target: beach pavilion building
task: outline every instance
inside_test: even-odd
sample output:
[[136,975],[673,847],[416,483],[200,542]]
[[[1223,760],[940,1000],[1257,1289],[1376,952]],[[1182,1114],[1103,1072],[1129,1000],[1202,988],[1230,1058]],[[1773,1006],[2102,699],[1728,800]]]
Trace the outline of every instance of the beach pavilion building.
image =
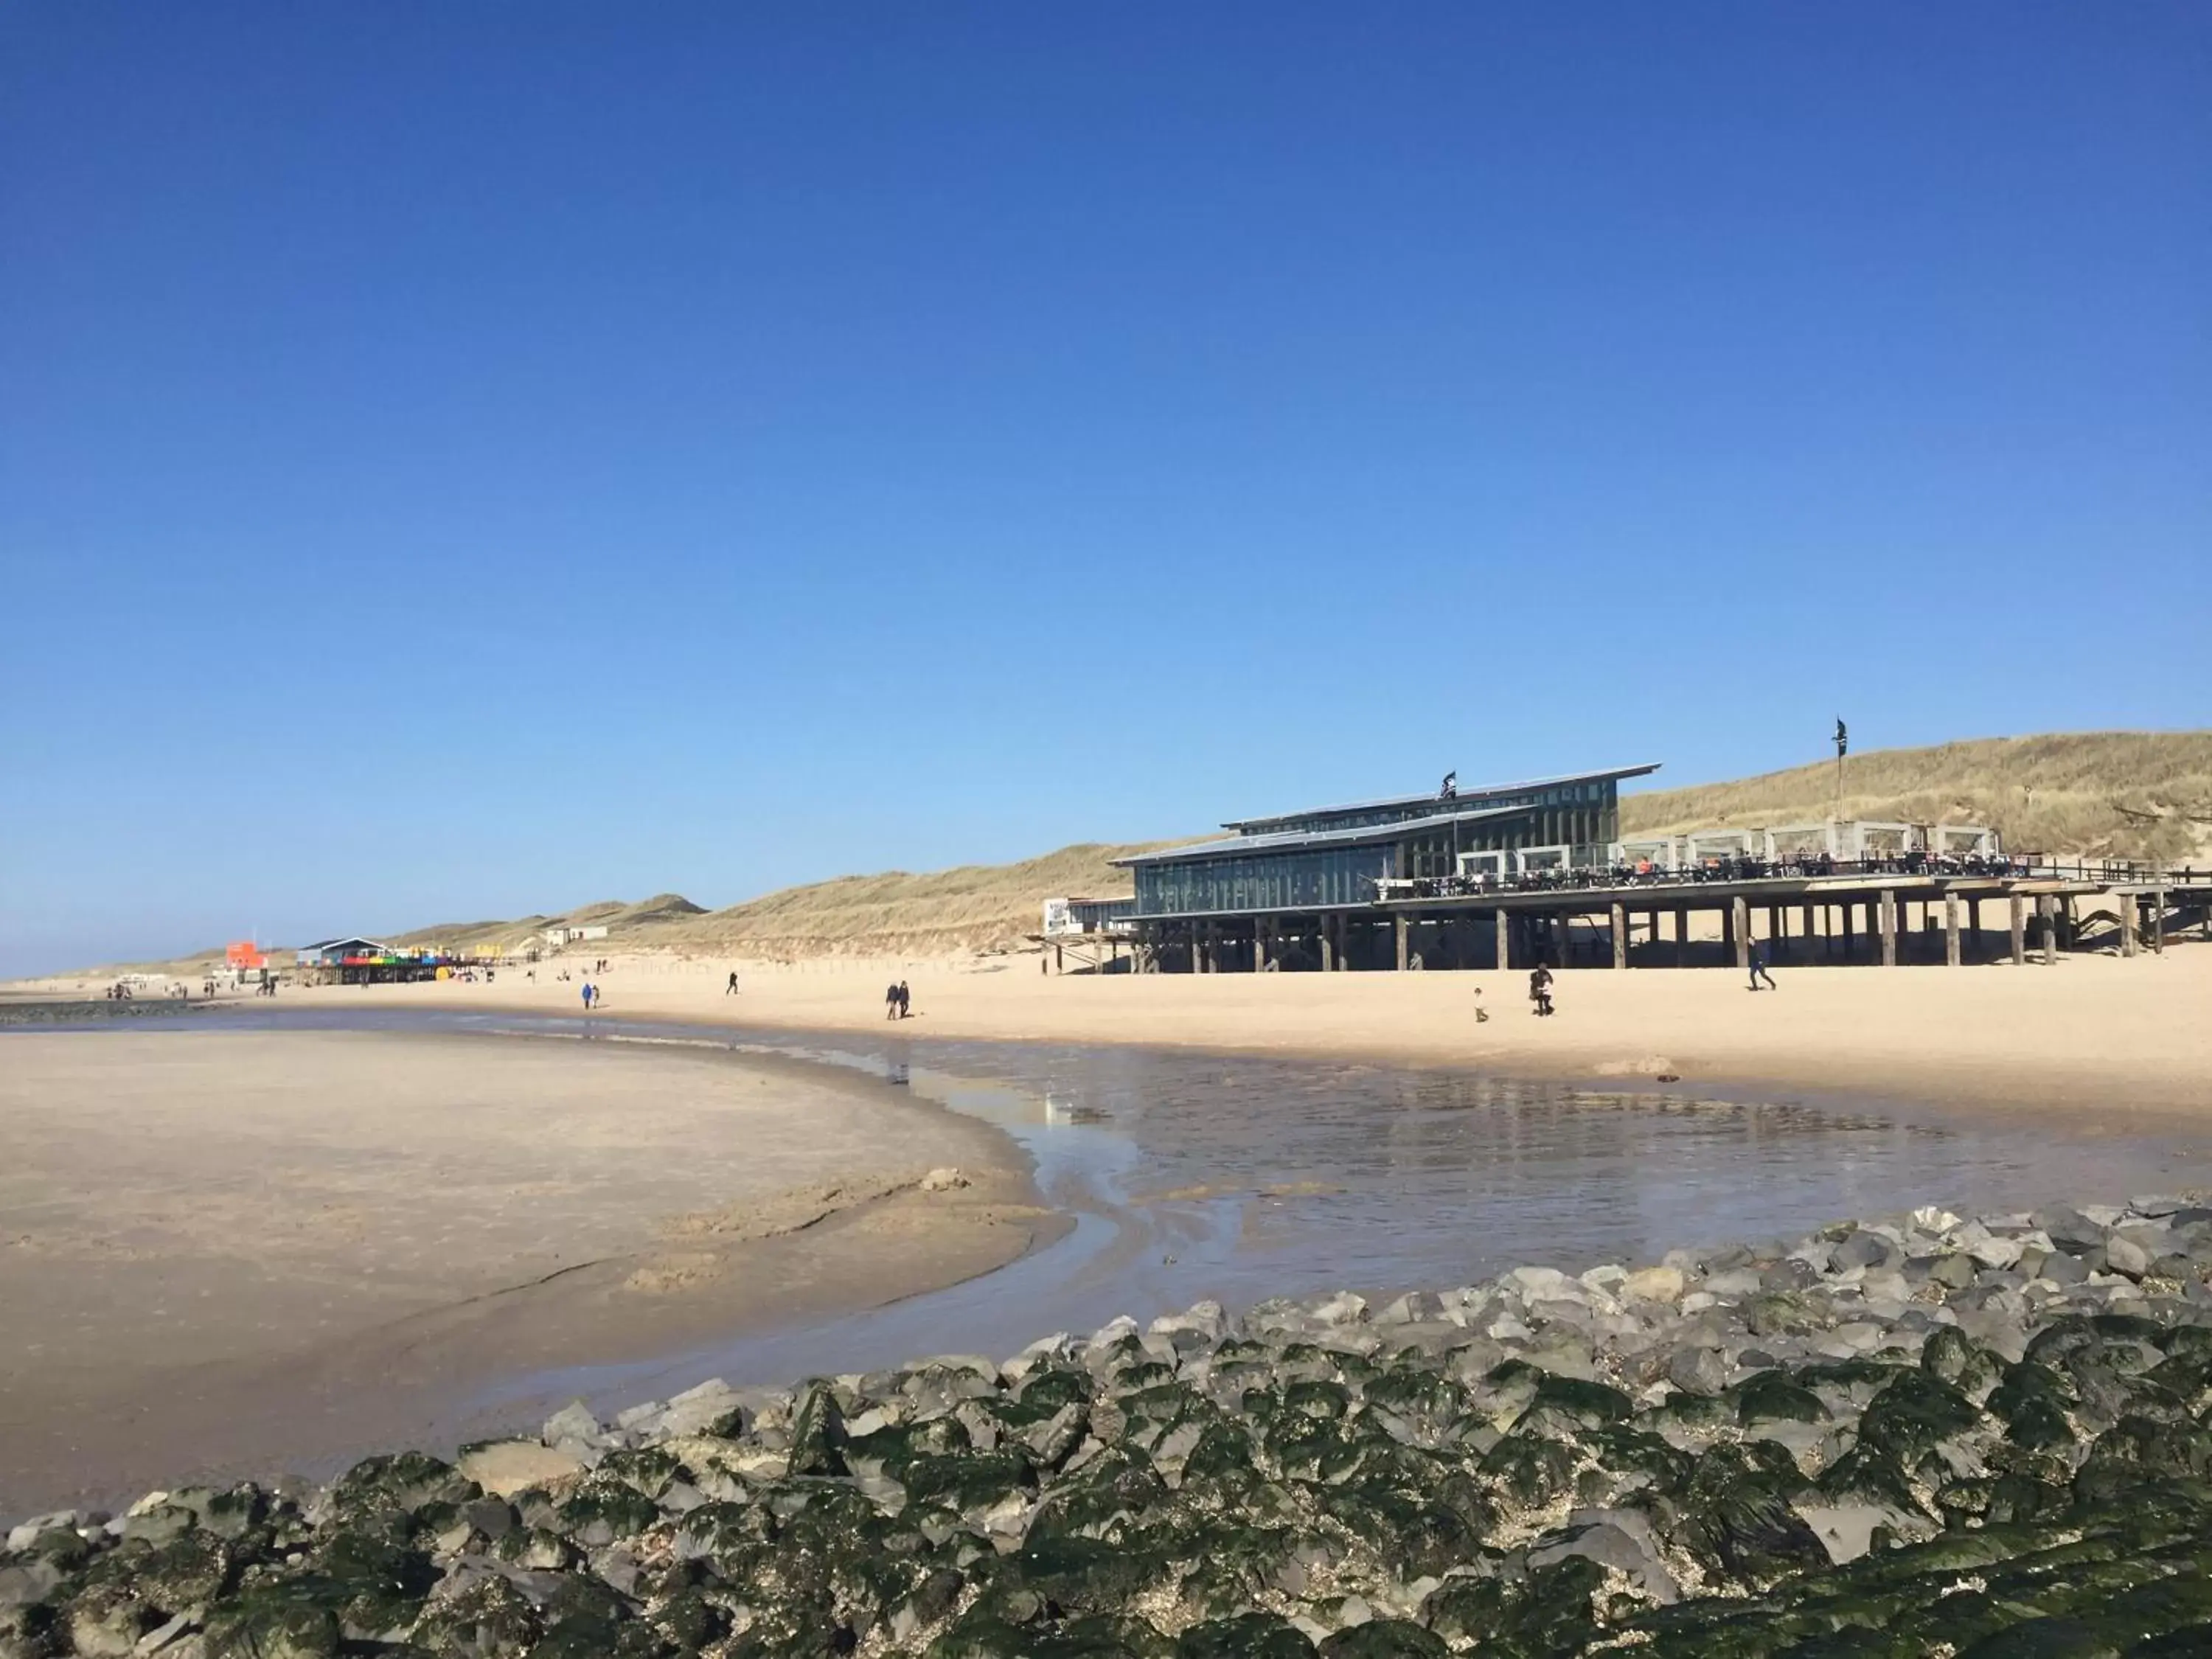
[[[1601,867],[1613,860],[1619,840],[1619,784],[1659,769],[1654,763],[1461,790],[1451,777],[1432,793],[1229,822],[1226,838],[1121,859],[1134,877],[1135,901],[1121,924],[1140,941],[1151,965],[1215,970],[1226,967],[1384,967],[1405,953],[1392,917],[1376,910],[1379,881]],[[1491,965],[1497,946],[1468,926],[1431,945],[1445,965]]]
[[[1136,971],[1674,966],[1794,963],[2027,961],[2031,931],[2047,964],[2061,946],[2160,951],[2169,933],[2195,924],[2212,936],[2212,872],[2106,860],[2092,864],[2005,849],[1988,825],[1847,821],[1723,826],[1626,842],[1620,836],[1619,785],[1659,769],[1648,763],[1461,790],[1449,775],[1435,793],[1231,821],[1227,836],[1116,860],[1133,877],[1133,899],[1065,907],[1079,929],[1126,945]],[[2003,932],[1984,932],[1984,905],[2003,907]]]

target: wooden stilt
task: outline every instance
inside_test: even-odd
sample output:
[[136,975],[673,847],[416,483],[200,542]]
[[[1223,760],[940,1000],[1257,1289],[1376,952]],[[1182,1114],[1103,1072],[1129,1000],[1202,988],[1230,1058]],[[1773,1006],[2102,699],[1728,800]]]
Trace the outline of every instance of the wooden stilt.
[[1735,966],[1741,969],[1747,969],[1749,963],[1750,938],[1749,909],[1747,899],[1738,896],[1730,902],[1728,921],[1729,938]]
[[2046,894],[2037,896],[2037,911],[2041,927],[2041,945],[2044,964],[2055,965],[2057,952],[2057,919],[2055,901],[2052,896]]
[[1496,966],[1500,971],[1510,969],[1510,927],[1509,913],[1501,908],[1494,913],[1494,922]]
[[1625,905],[1617,902],[1611,904],[1609,918],[1612,937],[1613,967],[1617,969],[1625,969],[1628,965],[1628,919]]
[[1395,929],[1395,965],[1398,971],[1407,971],[1409,964],[1409,930],[1408,919],[1402,912],[1394,917]]
[[2011,961],[2015,966],[2025,965],[2027,957],[2026,941],[2026,901],[2024,896],[2015,892],[2008,896]]
[[1686,957],[1687,934],[1689,930],[1689,913],[1686,907],[1677,906],[1674,911],[1674,966],[1679,969],[1686,966]]
[[2138,897],[2133,892],[2115,895],[2120,928],[2121,953],[2124,957],[2132,957],[2137,954]]
[[2162,954],[2163,947],[2166,905],[2166,894],[2163,889],[2152,890],[2152,910],[2149,926],[2152,947],[2154,952]]
[[1961,966],[1962,956],[1960,923],[1960,909],[1959,900],[1954,894],[1947,893],[1944,897],[1944,915],[1946,965],[1953,967]]
[[1898,899],[1894,890],[1882,890],[1880,895],[1880,921],[1881,962],[1885,967],[1894,967],[1898,962]]
[[1320,955],[1322,972],[1334,972],[1335,965],[1334,941],[1333,934],[1334,919],[1325,915],[1319,919],[1318,927]]

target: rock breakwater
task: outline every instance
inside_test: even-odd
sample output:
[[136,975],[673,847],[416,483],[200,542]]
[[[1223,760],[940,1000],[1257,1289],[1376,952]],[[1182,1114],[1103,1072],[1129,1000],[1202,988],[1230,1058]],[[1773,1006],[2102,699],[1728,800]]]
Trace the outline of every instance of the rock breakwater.
[[1007,1362],[951,1357],[773,1392],[708,1385],[602,1423],[579,1405],[556,1415],[538,1439],[467,1448],[455,1465],[414,1452],[368,1460],[329,1485],[151,1493],[121,1517],[68,1512],[15,1526],[0,1558],[0,1659],[154,1654],[170,1659],[317,1659],[320,1656],[930,1656],[932,1659],[1445,1655],[2179,1655],[2212,1649],[2212,1206],[2147,1196],[2122,1207],[2056,1208],[1968,1220],[1939,1212],[1830,1227],[1797,1242],[1678,1253],[1641,1270],[1520,1268],[1487,1284],[1371,1304],[1349,1294],[1227,1313],[1217,1306],[1039,1342]]

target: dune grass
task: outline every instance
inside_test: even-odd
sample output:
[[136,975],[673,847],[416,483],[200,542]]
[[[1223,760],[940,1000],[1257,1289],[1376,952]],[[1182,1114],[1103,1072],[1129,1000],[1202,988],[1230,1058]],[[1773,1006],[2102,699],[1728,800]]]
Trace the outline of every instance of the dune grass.
[[895,872],[848,877],[786,890],[653,931],[655,942],[775,958],[832,953],[915,953],[991,947],[1036,932],[1041,925],[1042,901],[1052,896],[1114,897],[1133,890],[1128,872],[1112,866],[1109,860],[1168,843],[1115,844],[1081,843],[1019,862],[996,866],[966,866],[928,873]]
[[[787,889],[711,913],[672,892],[636,902],[604,901],[553,915],[445,924],[391,936],[392,942],[459,949],[519,949],[554,924],[608,926],[608,948],[672,950],[781,959],[836,954],[922,955],[1005,946],[1038,929],[1045,897],[1127,896],[1132,880],[1111,859],[1177,842],[1080,843],[1016,863],[850,876]],[[2212,863],[2212,731],[2160,733],[2118,732],[1979,739],[1850,756],[1845,766],[1842,816],[1858,818],[1994,824],[2014,851]],[[1750,827],[1822,819],[1838,808],[1832,760],[1733,781],[1645,792],[1623,797],[1622,833],[1639,836],[1709,826]],[[186,969],[206,957],[143,966]]]
[[[1923,822],[1993,824],[2014,850],[2176,861],[2205,859],[2212,830],[2212,731],[2164,733],[2118,732],[1980,739],[1849,756],[1844,763],[1842,817]],[[1754,826],[1822,819],[1837,812],[1835,763],[1831,760],[1735,781],[1646,792],[1622,799],[1623,835],[1659,835],[1707,826]]]

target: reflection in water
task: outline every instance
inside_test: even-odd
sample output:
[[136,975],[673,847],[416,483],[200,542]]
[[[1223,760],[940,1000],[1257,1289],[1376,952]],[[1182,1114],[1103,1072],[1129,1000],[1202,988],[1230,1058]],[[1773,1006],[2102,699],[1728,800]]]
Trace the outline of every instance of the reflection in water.
[[1044,1333],[1089,1329],[1124,1311],[1143,1319],[1210,1296],[1233,1306],[1346,1286],[1372,1291],[1464,1284],[1516,1265],[1650,1261],[1676,1245],[1795,1237],[1829,1219],[1936,1203],[1965,1212],[2171,1188],[2194,1169],[2190,1148],[2153,1139],[2071,1138],[2045,1117],[2022,1121],[1686,1091],[1642,1092],[1351,1063],[1221,1057],[1187,1052],[786,1033],[397,1011],[275,1016],[268,1024],[574,1036],[776,1053],[855,1069],[1006,1128],[1034,1158],[1040,1188],[1077,1224],[1061,1242],[981,1279],[872,1313],[641,1365],[525,1378],[500,1396],[518,1401],[581,1393],[601,1404],[667,1393],[712,1375],[756,1382],[890,1364],[925,1352],[965,1351],[1004,1356]]

